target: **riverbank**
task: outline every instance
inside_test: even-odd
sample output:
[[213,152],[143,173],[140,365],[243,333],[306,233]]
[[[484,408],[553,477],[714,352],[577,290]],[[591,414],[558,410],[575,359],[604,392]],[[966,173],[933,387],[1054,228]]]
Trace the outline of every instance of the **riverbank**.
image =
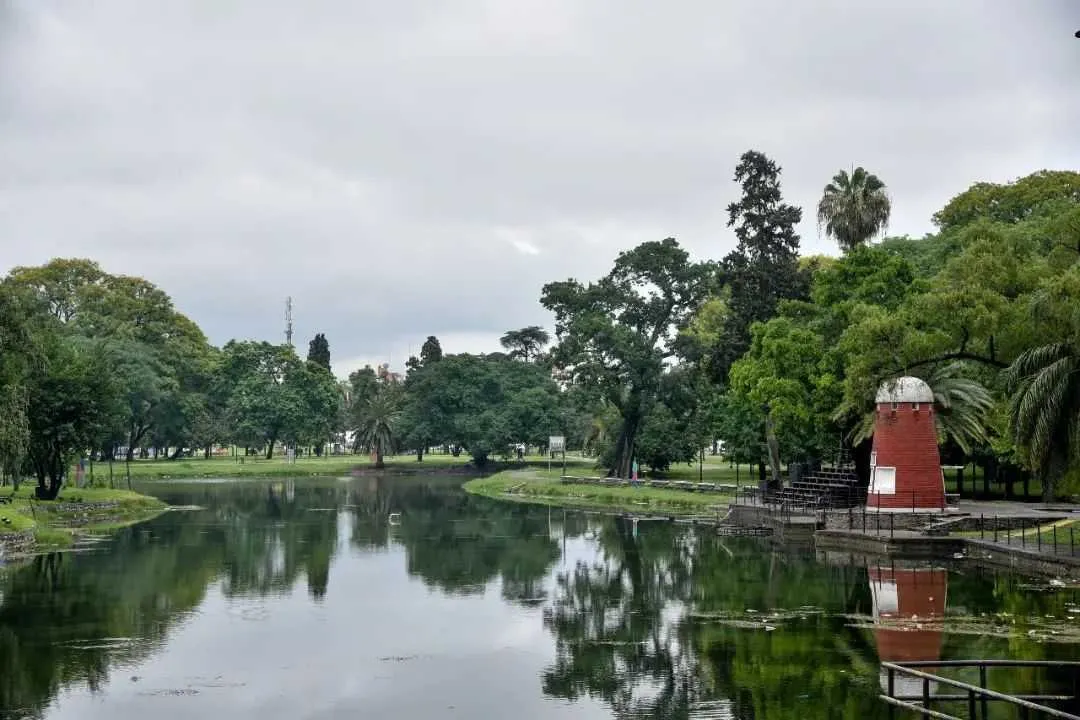
[[[374,472],[375,467],[369,456],[348,454],[319,457],[303,457],[291,461],[285,457],[265,458],[261,456],[195,457],[172,460],[133,460],[130,464],[120,461],[112,463],[111,477],[109,463],[94,463],[92,473],[97,484],[118,487],[126,486],[129,470],[132,481],[160,480],[294,477],[338,477],[357,473]],[[468,455],[427,455],[422,462],[417,462],[415,455],[402,455],[385,458],[385,472],[407,474],[430,472],[460,472],[469,467]]]
[[159,499],[126,490],[99,488],[63,488],[56,501],[38,501],[33,498],[34,485],[29,483],[22,486],[17,494],[10,487],[0,489],[0,525],[0,556],[11,554],[24,554],[37,549],[69,546],[77,534],[106,532],[150,519],[165,511],[168,507]]
[[672,516],[714,516],[723,511],[732,499],[730,495],[706,494],[668,488],[619,485],[592,485],[563,483],[560,479],[561,469],[548,471],[541,469],[513,469],[465,482],[463,487],[467,492],[499,500],[590,510],[616,511],[641,514],[660,514]]

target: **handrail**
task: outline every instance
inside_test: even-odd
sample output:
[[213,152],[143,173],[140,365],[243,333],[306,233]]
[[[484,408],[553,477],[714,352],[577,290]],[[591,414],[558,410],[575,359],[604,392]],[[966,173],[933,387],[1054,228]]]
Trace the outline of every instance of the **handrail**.
[[[1068,713],[992,690],[949,678],[919,671],[905,665],[887,662],[882,662],[882,667],[894,672],[929,681],[958,688],[992,699],[1009,703],[1016,706],[1038,711],[1051,717],[1063,718],[1067,720],[1080,720],[1080,716]],[[925,707],[920,707],[918,711],[937,717],[949,719],[953,717],[933,711]],[[882,694],[880,698],[891,704],[903,702],[888,694]],[[972,666],[980,663],[968,661]],[[1021,661],[1015,661],[1016,664],[1025,664]]]
[[898,663],[886,663],[903,668],[928,667],[949,667],[994,666],[1021,667],[1080,667],[1080,661],[1019,660],[999,659],[989,659],[985,660],[929,660],[905,661]]

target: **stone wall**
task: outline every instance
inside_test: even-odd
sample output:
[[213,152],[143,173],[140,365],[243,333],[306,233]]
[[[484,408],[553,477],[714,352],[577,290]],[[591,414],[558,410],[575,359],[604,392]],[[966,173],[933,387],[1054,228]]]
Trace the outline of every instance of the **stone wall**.
[[35,536],[33,530],[26,530],[28,531],[5,533],[0,534],[0,560],[15,555],[25,554],[33,551],[36,544]]
[[892,530],[920,530],[948,518],[939,511],[915,513],[907,512],[864,512],[860,509],[826,511],[824,527],[830,530],[855,530],[862,531],[865,526],[866,532],[888,532]]

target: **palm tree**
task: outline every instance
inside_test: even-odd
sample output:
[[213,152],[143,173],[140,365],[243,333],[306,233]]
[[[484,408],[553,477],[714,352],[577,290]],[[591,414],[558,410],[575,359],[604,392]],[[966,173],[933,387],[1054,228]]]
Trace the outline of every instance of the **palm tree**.
[[[970,454],[973,446],[987,441],[986,422],[993,405],[993,396],[981,383],[962,375],[962,363],[950,363],[939,367],[921,377],[932,390],[934,397],[934,413],[937,436],[940,444],[951,438],[965,454]],[[871,408],[864,413],[852,436],[852,444],[857,446],[873,435],[875,420],[875,411]],[[840,422],[847,409],[843,406],[834,418]]]
[[361,413],[356,430],[356,443],[358,447],[363,447],[376,454],[376,469],[384,469],[384,456],[393,446],[396,431],[401,415],[399,396],[395,386],[385,384],[368,400]]
[[521,359],[527,362],[532,358],[538,357],[543,347],[547,345],[550,340],[549,334],[540,326],[530,326],[517,330],[512,330],[505,333],[500,340],[502,346],[508,350],[510,359]]
[[1014,441],[1026,457],[1030,467],[1038,470],[1042,483],[1044,500],[1052,500],[1054,487],[1068,469],[1070,463],[1080,460],[1080,346],[1074,341],[1052,343],[1032,348],[1021,354],[1006,371],[1005,375],[1012,397],[1010,408],[1010,423]]
[[869,173],[862,167],[857,167],[850,176],[846,171],[841,170],[824,189],[817,213],[819,230],[824,229],[826,236],[834,238],[845,253],[855,249],[886,230],[891,210],[891,203],[884,184],[877,176]]

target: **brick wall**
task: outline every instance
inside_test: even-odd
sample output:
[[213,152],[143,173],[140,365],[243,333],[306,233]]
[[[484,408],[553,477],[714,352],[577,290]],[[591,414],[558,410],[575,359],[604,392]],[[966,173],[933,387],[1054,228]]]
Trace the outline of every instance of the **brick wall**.
[[877,406],[872,452],[876,454],[877,467],[896,467],[894,495],[870,493],[868,500],[869,507],[896,508],[945,508],[944,484],[942,479],[933,408],[923,403],[917,411],[912,403],[899,403],[895,411],[889,403],[882,403]]

